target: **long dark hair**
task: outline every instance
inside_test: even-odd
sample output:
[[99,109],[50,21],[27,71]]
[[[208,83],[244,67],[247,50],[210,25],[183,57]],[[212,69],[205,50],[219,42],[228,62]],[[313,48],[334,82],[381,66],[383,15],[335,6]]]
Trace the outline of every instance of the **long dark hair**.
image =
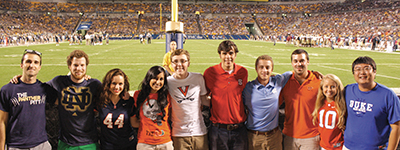
[[[152,89],[150,85],[150,80],[152,79],[156,79],[156,77],[161,73],[165,74],[164,75],[164,83],[162,88],[157,91],[158,94],[157,103],[161,110],[160,111],[162,112],[161,119],[164,120],[164,115],[165,117],[166,113],[164,109],[167,105],[168,103],[167,99],[168,91],[167,80],[167,76],[164,69],[160,66],[152,66],[148,71],[145,77],[139,86],[140,92],[138,95],[136,106],[139,108],[144,102],[148,97]],[[136,116],[139,118],[140,109],[136,109]],[[160,115],[159,117],[156,118],[160,118]]]
[[116,68],[107,72],[107,73],[103,79],[100,96],[99,99],[98,107],[101,108],[110,103],[112,94],[110,90],[110,85],[114,76],[116,76],[121,75],[124,79],[124,89],[119,95],[120,98],[122,98],[124,93],[127,91],[129,91],[129,84],[127,75],[120,69]]

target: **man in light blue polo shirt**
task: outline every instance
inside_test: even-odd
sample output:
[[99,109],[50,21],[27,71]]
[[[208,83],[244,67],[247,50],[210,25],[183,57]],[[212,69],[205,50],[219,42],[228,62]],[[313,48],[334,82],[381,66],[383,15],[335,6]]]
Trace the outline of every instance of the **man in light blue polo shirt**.
[[243,92],[243,100],[247,110],[247,119],[246,126],[248,130],[249,150],[262,150],[266,149],[275,150],[282,150],[282,134],[278,127],[279,109],[279,95],[281,90],[285,85],[288,80],[291,76],[292,72],[288,71],[281,75],[276,75],[271,77],[273,70],[273,61],[271,57],[267,55],[263,55],[258,57],[255,64],[256,70],[258,76],[257,79],[247,83]]

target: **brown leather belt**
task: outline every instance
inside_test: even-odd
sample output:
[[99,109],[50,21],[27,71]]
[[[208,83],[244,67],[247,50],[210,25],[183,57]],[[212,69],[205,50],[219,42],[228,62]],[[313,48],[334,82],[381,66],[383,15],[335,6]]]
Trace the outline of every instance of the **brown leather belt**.
[[229,130],[235,130],[245,125],[243,124],[245,123],[231,124],[225,124],[213,123],[212,122],[213,126],[220,128],[223,128]]
[[251,132],[257,135],[269,135],[274,133],[274,132],[279,130],[279,126],[269,131],[263,132],[259,131],[249,130]]

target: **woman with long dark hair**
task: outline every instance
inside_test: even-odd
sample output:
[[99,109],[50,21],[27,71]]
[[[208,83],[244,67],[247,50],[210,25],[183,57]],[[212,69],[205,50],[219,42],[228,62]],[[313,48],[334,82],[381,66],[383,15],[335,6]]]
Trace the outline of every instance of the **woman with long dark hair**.
[[102,82],[102,89],[100,94],[100,98],[99,102],[97,106],[99,113],[101,132],[100,142],[102,150],[132,150],[136,149],[136,139],[130,121],[130,119],[133,114],[133,105],[134,101],[132,97],[124,101],[123,95],[129,91],[129,85],[128,78],[122,70],[118,69],[113,69],[108,71]]
[[137,149],[140,150],[156,149],[167,150],[173,150],[170,126],[168,122],[171,110],[170,100],[171,98],[168,92],[166,76],[164,69],[160,66],[152,66],[148,71],[145,77],[141,83],[139,88],[140,90],[135,92],[134,96],[135,104],[137,108],[135,115],[137,120],[133,121],[133,126],[139,128],[138,135],[138,142]]

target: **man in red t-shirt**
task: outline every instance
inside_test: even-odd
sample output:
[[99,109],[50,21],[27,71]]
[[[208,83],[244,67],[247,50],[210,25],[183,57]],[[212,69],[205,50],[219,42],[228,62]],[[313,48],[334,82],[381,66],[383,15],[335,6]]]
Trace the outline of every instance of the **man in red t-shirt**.
[[235,149],[246,150],[248,149],[247,131],[244,124],[246,117],[242,96],[242,92],[247,82],[248,74],[247,69],[234,63],[236,57],[238,52],[237,46],[231,41],[228,40],[221,42],[218,48],[218,52],[222,63],[210,67],[204,71],[204,76],[207,89],[211,96],[211,118],[212,124],[209,131],[209,136],[210,150],[218,150],[222,149],[231,150]]
[[291,62],[293,69],[293,74],[284,87],[281,92],[279,100],[281,105],[285,101],[285,117],[283,133],[284,135],[284,150],[319,150],[319,135],[318,131],[317,126],[313,125],[312,120],[312,113],[314,109],[319,86],[321,81],[310,71],[308,70],[309,58],[308,53],[302,49],[298,49],[292,52],[291,58]]

